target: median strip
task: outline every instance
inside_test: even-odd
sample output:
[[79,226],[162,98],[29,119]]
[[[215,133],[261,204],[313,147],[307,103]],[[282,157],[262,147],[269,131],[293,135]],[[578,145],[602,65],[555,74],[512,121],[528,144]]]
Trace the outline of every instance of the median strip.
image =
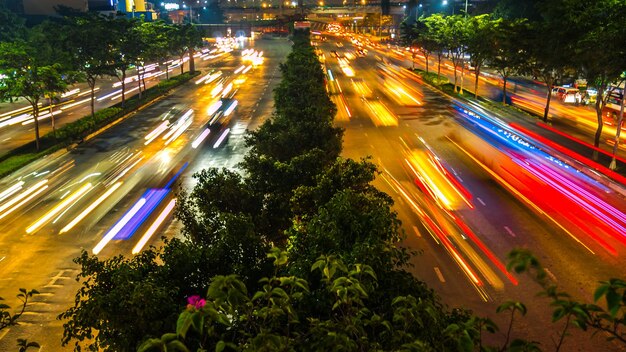
[[0,157],[0,178],[8,175],[42,157],[55,152],[65,147],[69,149],[92,138],[163,98],[173,89],[178,87],[201,73],[197,71],[193,73],[186,73],[161,82],[154,87],[148,89],[142,94],[142,98],[134,97],[126,101],[123,109],[120,104],[95,112],[93,116],[89,115],[68,124],[56,130],[56,133],[50,132],[41,138],[42,151],[36,151],[35,142],[33,141],[15,149]]

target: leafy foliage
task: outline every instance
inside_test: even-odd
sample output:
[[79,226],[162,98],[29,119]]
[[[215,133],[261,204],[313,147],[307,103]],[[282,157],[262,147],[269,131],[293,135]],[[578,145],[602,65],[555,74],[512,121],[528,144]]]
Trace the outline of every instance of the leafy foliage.
[[556,346],[557,352],[561,347],[564,340],[572,327],[584,330],[593,329],[599,332],[603,332],[609,335],[609,340],[617,340],[626,345],[626,282],[620,279],[612,279],[608,281],[602,281],[594,294],[595,303],[604,299],[606,303],[606,309],[596,304],[583,303],[574,299],[568,294],[558,290],[558,286],[550,280],[546,271],[536,258],[527,250],[516,249],[510,253],[507,267],[518,273],[527,272],[542,288],[540,294],[550,299],[553,308],[552,318],[554,322],[562,320],[566,322]]
[[[18,312],[12,314],[8,311],[11,307],[7,304],[1,303],[4,299],[0,297],[0,331],[14,325],[19,325],[18,321],[25,311],[29,301],[34,295],[39,294],[39,293],[36,289],[28,290],[20,288],[17,297],[22,303]],[[36,342],[30,342],[25,339],[18,339],[17,344],[20,352],[26,351],[30,348],[38,348],[41,346]]]

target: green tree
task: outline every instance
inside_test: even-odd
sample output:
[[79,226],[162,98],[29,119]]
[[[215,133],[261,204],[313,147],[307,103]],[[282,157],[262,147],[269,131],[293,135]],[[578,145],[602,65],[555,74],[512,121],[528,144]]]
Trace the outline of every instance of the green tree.
[[150,22],[150,30],[151,44],[150,48],[151,52],[150,57],[154,58],[160,64],[165,66],[166,79],[169,79],[169,65],[171,53],[172,39],[172,32],[176,29],[172,26],[162,21],[157,22]]
[[0,42],[8,42],[20,39],[25,39],[27,34],[27,30],[25,26],[25,21],[13,12],[6,6],[5,1],[0,1]]
[[77,292],[74,306],[60,315],[58,319],[64,319],[64,333],[62,339],[63,347],[74,340],[74,351],[82,351],[81,343],[88,343],[88,349],[107,349],[115,351],[134,351],[144,336],[153,336],[170,328],[175,321],[177,302],[183,298],[178,293],[178,288],[168,280],[162,280],[157,262],[160,258],[156,251],[149,249],[129,259],[119,256],[103,261],[94,256],[90,256],[85,252],[73,261],[81,266],[81,271],[76,280],[81,282],[81,289]]
[[[522,29],[524,32],[520,38],[521,55],[525,58],[522,67],[521,72],[538,78],[546,84],[546,103],[543,116],[544,122],[548,119],[551,97],[551,90],[554,84],[567,73],[572,74],[576,69],[575,65],[576,48],[583,32],[576,30],[572,30],[572,26],[567,16],[563,16],[563,11],[566,7],[561,6],[560,1],[554,1],[545,3],[537,7],[541,12],[542,19],[530,22],[527,27]],[[543,33],[553,33],[549,36],[544,36]]]
[[[212,280],[205,299],[196,296],[189,299],[187,307],[179,316],[175,333],[164,334],[161,338],[148,339],[140,348],[141,352],[176,350],[211,350],[322,351],[328,350],[349,351],[375,350],[380,351],[437,351],[448,350],[471,351],[478,343],[473,322],[450,324],[445,329],[431,330],[438,310],[427,301],[417,299],[411,295],[390,297],[391,302],[387,309],[391,318],[387,319],[371,310],[370,295],[378,287],[378,277],[371,267],[361,264],[348,265],[333,255],[319,257],[310,268],[316,279],[310,281],[294,276],[281,276],[282,267],[288,265],[290,257],[276,248],[269,254],[277,267],[275,275],[261,280],[262,287],[256,291],[250,289],[234,275],[217,276]],[[313,287],[318,287],[316,293],[325,297],[328,304],[321,307],[321,317],[310,315],[310,310],[306,309],[307,297],[313,295]],[[421,339],[424,329],[434,333],[429,342]]]
[[415,50],[419,50],[425,57],[426,68],[426,72],[429,73],[430,58],[433,54],[441,50],[441,44],[433,37],[431,32],[429,32],[425,20],[419,20],[411,23],[409,20],[401,23],[401,38],[404,45],[410,46],[413,54],[412,60],[414,68]]
[[493,20],[490,15],[481,15],[477,16],[469,17],[467,44],[466,50],[470,56],[470,60],[474,68],[475,77],[474,88],[474,95],[476,99],[478,96],[478,87],[479,79],[482,68],[492,53],[495,39],[495,32],[497,24],[496,20]]
[[465,53],[468,40],[468,22],[465,16],[457,15],[453,16],[444,17],[445,25],[439,29],[442,37],[445,49],[449,53],[449,57],[453,64],[454,76],[454,91],[457,92],[458,80],[457,68],[461,67],[461,83],[459,91],[462,95],[462,85],[464,73],[464,69]]
[[128,72],[131,68],[134,62],[134,58],[139,56],[138,52],[142,50],[141,43],[137,41],[135,35],[130,34],[138,23],[121,16],[109,20],[110,34],[113,39],[113,65],[116,78],[121,82],[121,105],[124,106],[126,101],[126,81]]
[[[618,54],[624,49],[619,43],[623,42],[624,34],[623,15],[626,11],[626,4],[620,1],[606,0],[589,3],[577,0],[562,3],[564,21],[577,31],[583,34],[576,44],[575,61],[588,83],[596,87],[598,93],[595,106],[597,121],[597,127],[594,139],[594,146],[599,147],[604,123],[602,112],[606,105],[611,91],[622,80],[621,75],[626,69],[626,65],[623,55]],[[593,158],[597,159],[598,152],[594,151]]]
[[541,3],[547,3],[550,1],[534,0],[500,0],[493,12],[494,16],[497,18],[502,18],[506,20],[525,19],[532,21],[541,19],[541,14],[539,8],[538,8]]
[[70,35],[72,39],[69,43],[71,47],[73,62],[78,71],[83,73],[90,88],[91,114],[94,115],[95,111],[95,87],[97,79],[105,75],[115,76],[115,37],[110,34],[110,20],[103,16],[92,14],[85,14],[83,15],[67,18],[68,23],[64,27]]
[[195,48],[202,45],[202,33],[195,27],[191,24],[185,24],[183,25],[176,25],[175,30],[171,32],[172,45],[171,47],[172,53],[176,54],[179,57],[181,65],[181,75],[184,71],[184,63],[183,59],[185,55],[188,55],[189,61],[189,68],[190,72],[195,72],[194,52]]
[[58,102],[60,98],[58,94],[63,93],[68,89],[69,85],[81,80],[82,76],[72,64],[71,55],[66,43],[71,40],[61,24],[56,21],[45,21],[30,30],[29,35],[29,45],[36,49],[36,54],[40,61],[47,63],[54,64],[57,72],[62,77],[60,81],[57,76],[51,76],[45,77],[43,83],[48,93],[47,98],[53,133],[56,137],[55,117],[52,110],[53,102]]
[[[440,14],[434,14],[424,18],[420,18],[420,22],[423,22],[425,26],[425,31],[422,33],[423,39],[419,39],[420,46],[423,43],[436,52],[438,65],[437,70],[438,79],[440,79],[441,63],[446,45],[444,31],[446,24],[446,20],[444,16]],[[431,49],[425,49],[430,51]]]
[[519,71],[523,59],[520,54],[521,49],[519,45],[521,31],[526,25],[526,21],[522,20],[502,20],[497,23],[495,34],[495,38],[492,52],[489,59],[492,67],[499,73],[503,80],[502,95],[502,103],[506,105],[507,91],[507,86],[508,78],[513,74]]
[[61,75],[62,68],[60,64],[46,62],[42,57],[38,55],[37,48],[30,43],[24,42],[8,42],[0,44],[0,70],[5,76],[0,81],[0,99],[6,99],[10,97],[23,97],[31,104],[35,135],[36,149],[40,150],[39,121],[40,103],[42,99],[53,96],[66,90],[67,85]]

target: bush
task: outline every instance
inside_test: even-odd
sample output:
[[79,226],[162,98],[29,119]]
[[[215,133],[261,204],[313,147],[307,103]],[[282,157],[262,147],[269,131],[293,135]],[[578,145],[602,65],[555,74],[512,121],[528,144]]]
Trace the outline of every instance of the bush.
[[439,86],[449,83],[449,79],[447,77],[443,76],[439,76],[435,73],[431,72],[425,73],[427,72],[417,69],[415,69],[416,73],[417,73],[428,83],[432,85]]

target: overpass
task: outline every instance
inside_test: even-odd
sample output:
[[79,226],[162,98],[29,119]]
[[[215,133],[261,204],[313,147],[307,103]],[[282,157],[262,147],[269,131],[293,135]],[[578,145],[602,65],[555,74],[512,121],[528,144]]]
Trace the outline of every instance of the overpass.
[[[363,17],[368,14],[381,14],[381,8],[377,3],[360,6],[320,7],[304,8],[282,7],[267,8],[257,7],[227,7],[222,9],[227,20],[226,24],[194,24],[203,31],[206,37],[235,36],[250,36],[252,32],[286,33],[292,21],[305,19],[311,21],[313,30],[321,30],[327,24],[333,22],[347,22],[354,30],[365,31],[373,28],[360,26],[357,22],[352,23],[354,18]],[[390,13],[394,19],[394,24],[399,23],[404,16],[404,6],[392,5],[390,9]],[[383,26],[383,31],[391,31],[395,26]]]
[[[301,15],[307,17],[312,14],[319,16],[330,15],[336,16],[341,15],[354,15],[377,14],[381,14],[381,8],[379,4],[372,3],[367,5],[358,6],[348,6],[330,7],[326,6],[320,7],[303,8],[283,7],[273,7],[269,8],[255,7],[226,7],[222,9],[227,21],[258,21],[278,19],[284,17],[289,17]],[[405,10],[404,5],[392,5],[390,8],[390,15],[395,16],[404,16]]]
[[[381,14],[381,7],[373,5],[357,6],[327,7],[318,7],[310,9],[308,13],[319,15],[329,14],[336,15],[342,14],[345,15],[373,14]],[[404,16],[405,12],[404,6],[391,5],[390,8],[390,15],[395,16]]]

